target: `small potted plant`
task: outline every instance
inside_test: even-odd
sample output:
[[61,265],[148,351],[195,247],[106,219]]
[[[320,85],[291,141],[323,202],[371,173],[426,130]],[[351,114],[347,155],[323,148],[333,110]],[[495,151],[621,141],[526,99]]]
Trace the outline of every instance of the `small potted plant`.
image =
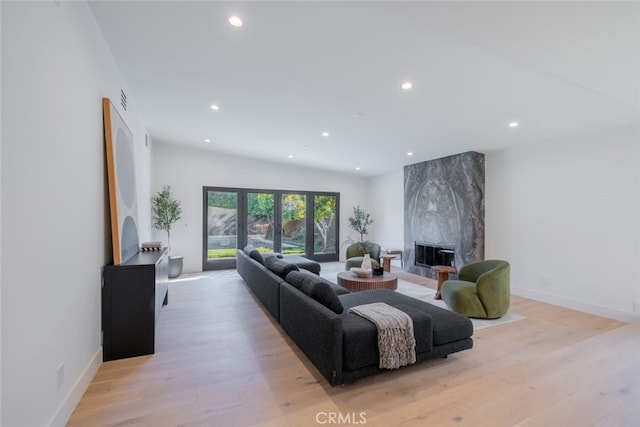
[[152,214],[153,212],[152,225],[154,229],[166,231],[168,240],[169,264],[169,277],[172,278],[178,277],[182,272],[183,266],[183,256],[174,256],[172,252],[170,235],[171,229],[174,223],[181,219],[181,202],[173,198],[170,190],[170,186],[164,186],[162,190],[152,197]]
[[360,240],[358,244],[360,248],[364,253],[363,260],[361,268],[368,271],[372,271],[372,264],[368,246],[363,237],[368,234],[367,227],[374,222],[370,218],[370,214],[366,213],[359,205],[353,208],[353,216],[348,218],[350,228],[357,232],[360,236]]
[[373,223],[373,220],[370,219],[370,214],[366,213],[359,205],[353,208],[353,215],[355,216],[349,218],[349,224],[351,228],[355,231],[360,234],[360,242],[364,242],[364,235],[368,234],[367,226]]

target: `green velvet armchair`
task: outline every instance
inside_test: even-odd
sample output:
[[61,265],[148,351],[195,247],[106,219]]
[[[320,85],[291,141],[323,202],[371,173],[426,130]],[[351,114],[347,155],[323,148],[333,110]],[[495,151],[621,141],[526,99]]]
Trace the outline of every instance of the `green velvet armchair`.
[[367,241],[351,244],[346,250],[346,258],[345,269],[349,271],[351,267],[360,267],[363,261],[365,253],[368,252],[370,255],[372,267],[379,267],[381,248],[377,243]]
[[461,268],[457,280],[446,280],[442,286],[442,298],[452,310],[468,317],[477,318],[493,319],[498,318],[507,313],[510,303],[510,264],[502,260],[487,260],[466,265]]

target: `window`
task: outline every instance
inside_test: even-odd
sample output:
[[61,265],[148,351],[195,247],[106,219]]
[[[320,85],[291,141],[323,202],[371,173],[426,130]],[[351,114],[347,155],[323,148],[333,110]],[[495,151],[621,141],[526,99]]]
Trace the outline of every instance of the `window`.
[[205,226],[206,246],[205,257],[206,261],[217,261],[221,268],[230,268],[235,265],[236,250],[238,242],[238,193],[234,191],[224,190],[212,190],[205,193],[207,201],[205,205]]
[[236,250],[251,244],[261,252],[276,252],[301,255],[319,261],[338,261],[339,223],[339,193],[333,193],[203,187],[203,270],[235,268]]

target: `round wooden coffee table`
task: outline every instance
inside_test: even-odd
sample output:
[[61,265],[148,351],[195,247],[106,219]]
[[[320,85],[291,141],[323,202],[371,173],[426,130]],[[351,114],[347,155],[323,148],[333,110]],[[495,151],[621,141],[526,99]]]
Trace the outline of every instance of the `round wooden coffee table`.
[[337,278],[337,283],[341,286],[353,292],[375,289],[389,289],[393,290],[397,289],[397,281],[398,277],[395,273],[384,272],[383,276],[379,276],[359,277],[354,273],[350,271],[343,271],[338,273]]

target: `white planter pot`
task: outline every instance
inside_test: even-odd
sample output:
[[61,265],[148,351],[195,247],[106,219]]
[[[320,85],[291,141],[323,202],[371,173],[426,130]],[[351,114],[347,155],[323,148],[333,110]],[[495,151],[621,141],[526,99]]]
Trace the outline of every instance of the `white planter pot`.
[[168,276],[169,278],[173,278],[178,277],[182,273],[183,267],[183,257],[181,256],[170,256],[169,259],[169,267]]

